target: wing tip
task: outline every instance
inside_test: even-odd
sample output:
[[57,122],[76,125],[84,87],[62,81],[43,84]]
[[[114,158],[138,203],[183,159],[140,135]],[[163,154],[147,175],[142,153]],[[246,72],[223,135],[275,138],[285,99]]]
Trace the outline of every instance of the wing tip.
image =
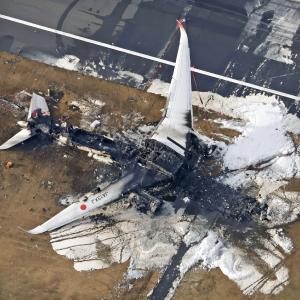
[[47,231],[48,230],[44,228],[40,225],[41,226],[38,226],[32,229],[27,231],[29,234],[35,235],[43,233]]
[[176,26],[180,29],[186,30],[185,29],[186,23],[186,19],[182,18],[184,19],[180,19],[178,20],[177,18],[176,22]]
[[5,146],[5,144],[1,145],[0,146],[0,152],[2,150],[6,150],[10,148],[10,147]]

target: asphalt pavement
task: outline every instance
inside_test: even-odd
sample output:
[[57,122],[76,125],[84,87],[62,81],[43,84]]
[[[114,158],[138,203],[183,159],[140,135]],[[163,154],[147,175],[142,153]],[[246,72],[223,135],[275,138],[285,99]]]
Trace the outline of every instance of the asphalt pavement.
[[[166,1],[146,0],[36,0],[12,0],[0,2],[0,13],[17,18],[114,45],[169,60],[175,60],[179,36],[176,32],[175,20],[184,16],[187,20],[187,27],[190,43],[192,64],[198,68],[265,86],[284,92],[299,95],[299,87],[300,61],[297,55],[300,51],[299,42],[299,20],[300,3],[292,0],[281,1],[275,0],[258,1],[254,0],[170,0]],[[143,83],[130,82],[131,85],[142,86],[156,77],[169,82],[173,67],[161,66],[156,63],[104,48],[4,20],[0,20],[0,50],[7,51],[43,61],[48,56],[59,58],[65,55],[75,55],[85,64],[91,62],[101,76],[110,80],[121,80],[114,75],[120,70],[125,70],[142,75],[144,79]],[[226,95],[233,93],[241,94],[250,92],[239,86],[196,75],[197,88],[204,91],[211,90]]]

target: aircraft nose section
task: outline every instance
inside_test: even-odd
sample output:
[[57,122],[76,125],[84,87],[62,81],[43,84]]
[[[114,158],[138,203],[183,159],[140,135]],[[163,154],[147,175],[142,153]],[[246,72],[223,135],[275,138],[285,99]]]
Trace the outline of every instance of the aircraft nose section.
[[85,216],[89,211],[87,204],[83,203],[74,203],[41,225],[38,226],[29,231],[28,232],[28,233],[33,234],[38,234],[53,230],[63,226]]

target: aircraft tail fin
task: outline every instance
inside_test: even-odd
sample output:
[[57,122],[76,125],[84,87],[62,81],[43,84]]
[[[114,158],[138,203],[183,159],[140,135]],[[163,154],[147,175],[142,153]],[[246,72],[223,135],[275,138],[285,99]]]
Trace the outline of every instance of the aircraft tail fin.
[[34,118],[41,116],[50,116],[49,108],[48,107],[46,101],[43,97],[33,93],[32,96],[31,100],[28,114],[27,119],[28,122],[23,122],[25,121],[18,122],[18,126],[19,125],[24,128],[7,141],[4,144],[0,145],[0,150],[5,150],[10,148],[14,146],[27,140],[33,136],[37,134],[37,132],[34,128],[30,128],[28,125],[30,121],[33,117]]
[[32,96],[29,109],[28,115],[27,119],[29,120],[30,118],[35,117],[35,115],[40,109],[41,114],[45,116],[50,116],[50,112],[46,102],[45,98],[34,93],[33,92]]

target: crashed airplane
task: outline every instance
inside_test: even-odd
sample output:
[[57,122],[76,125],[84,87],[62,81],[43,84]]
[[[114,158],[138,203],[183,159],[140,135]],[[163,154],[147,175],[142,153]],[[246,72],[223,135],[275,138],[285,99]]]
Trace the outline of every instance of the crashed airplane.
[[[126,170],[124,176],[101,191],[84,195],[76,204],[75,202],[43,224],[29,231],[32,234],[37,234],[53,230],[88,215],[91,211],[117,200],[127,193],[149,187],[162,182],[166,182],[172,180],[185,161],[194,134],[192,123],[192,108],[190,60],[190,54],[187,34],[182,22],[176,21],[181,32],[179,48],[164,115],[152,137],[145,142],[145,149],[136,153],[133,166]],[[0,150],[8,149],[38,134],[50,134],[55,137],[68,143],[63,137],[69,138],[73,143],[82,145],[83,140],[77,141],[81,129],[75,129],[64,126],[53,125],[50,116],[48,107],[44,98],[36,94],[33,94],[29,110],[27,121],[17,123],[24,128],[9,140],[0,146]],[[94,151],[107,152],[115,159],[116,147],[113,141],[108,138],[98,136],[93,143],[96,144]]]
[[152,137],[146,141],[146,150],[138,154],[134,160],[135,162],[122,178],[108,186],[103,190],[88,197],[82,197],[79,202],[74,203],[43,224],[29,231],[32,234],[37,234],[53,230],[88,215],[91,211],[117,200],[125,194],[155,185],[156,184],[170,180],[174,177],[184,162],[189,142],[193,134],[192,123],[192,109],[190,59],[190,54],[187,35],[182,23],[178,22],[181,34],[179,47],[174,71],[167,101],[166,109],[163,118]]
[[[43,97],[33,94],[29,111],[27,123],[22,124],[24,128],[12,138],[2,145],[0,149],[7,149],[38,134],[48,134],[66,144],[74,145],[83,150],[92,146],[92,150],[101,153],[107,153],[115,160],[123,162],[125,166],[122,177],[102,190],[98,189],[82,196],[78,202],[72,204],[44,223],[28,232],[32,234],[38,234],[54,230],[79,219],[88,217],[97,209],[118,200],[132,192],[147,195],[147,189],[171,183],[178,185],[185,184],[187,192],[191,184],[192,196],[197,188],[197,204],[202,209],[205,204],[211,211],[223,211],[225,207],[232,206],[223,198],[230,194],[230,199],[237,198],[231,201],[234,206],[229,211],[234,214],[240,201],[238,216],[243,214],[242,206],[245,201],[227,188],[218,189],[218,182],[210,178],[205,178],[206,182],[194,184],[193,180],[197,180],[202,177],[190,170],[200,161],[213,151],[198,138],[198,134],[193,130],[192,99],[190,60],[190,53],[187,34],[182,22],[177,21],[180,32],[180,41],[173,75],[167,99],[164,115],[151,138],[148,138],[142,146],[132,145],[105,137],[86,132],[78,128],[74,128],[63,123],[59,125],[52,122],[46,102]],[[250,202],[251,210],[258,205],[254,198]],[[204,183],[206,188],[200,188]],[[217,190],[223,191],[217,195]],[[200,200],[202,196],[206,201]],[[217,196],[212,199],[211,195]],[[202,190],[200,195],[198,189]],[[193,205],[188,205],[193,209]],[[248,212],[248,208],[244,210]]]

